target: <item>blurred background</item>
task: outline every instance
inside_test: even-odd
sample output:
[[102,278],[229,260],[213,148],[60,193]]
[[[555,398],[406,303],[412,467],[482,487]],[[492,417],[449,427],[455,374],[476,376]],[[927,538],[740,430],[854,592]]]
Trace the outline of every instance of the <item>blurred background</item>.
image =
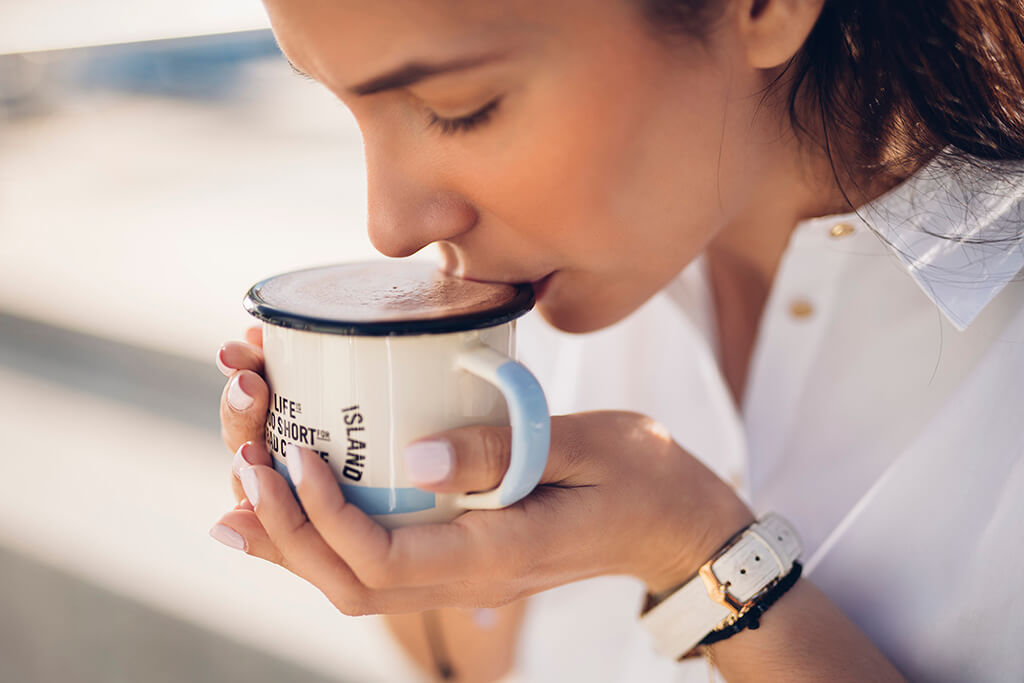
[[0,679],[3,683],[217,681],[414,681],[414,676],[374,618],[342,618],[316,590],[281,570],[221,546],[206,535],[209,527],[232,503],[228,484],[230,455],[220,441],[216,405],[224,381],[212,362],[218,346],[251,324],[240,303],[248,284],[276,272],[323,262],[378,257],[365,237],[365,183],[360,138],[350,115],[324,89],[295,76],[279,54],[257,0],[89,0],[0,0],[0,428],[4,466],[0,478]]

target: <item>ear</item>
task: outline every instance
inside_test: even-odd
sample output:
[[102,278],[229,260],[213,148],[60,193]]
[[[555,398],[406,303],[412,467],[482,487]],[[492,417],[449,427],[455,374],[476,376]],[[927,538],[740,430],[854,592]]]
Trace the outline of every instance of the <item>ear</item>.
[[740,35],[745,44],[749,65],[755,68],[768,69],[782,65],[794,56],[806,40],[821,12],[825,0],[737,0],[736,7]]

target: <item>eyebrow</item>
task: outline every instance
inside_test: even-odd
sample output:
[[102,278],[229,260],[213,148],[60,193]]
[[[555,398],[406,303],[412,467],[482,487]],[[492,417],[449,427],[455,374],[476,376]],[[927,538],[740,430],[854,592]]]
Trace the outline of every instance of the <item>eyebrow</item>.
[[[506,56],[503,52],[486,54],[433,63],[417,60],[411,61],[393,70],[348,88],[349,92],[361,96],[365,96],[412,85],[428,78],[448,73],[471,69],[500,59]],[[304,78],[313,79],[289,60],[292,70]]]

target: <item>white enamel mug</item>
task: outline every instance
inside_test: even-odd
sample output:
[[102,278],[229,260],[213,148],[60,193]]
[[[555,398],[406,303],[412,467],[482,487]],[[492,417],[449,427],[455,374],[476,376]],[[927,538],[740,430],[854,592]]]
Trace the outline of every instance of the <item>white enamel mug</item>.
[[[272,393],[265,437],[277,471],[288,480],[283,446],[293,444],[315,450],[330,465],[347,499],[388,528],[451,520],[466,510],[500,508],[513,504],[531,492],[538,483],[546,463],[550,438],[550,419],[544,394],[533,375],[515,360],[515,319],[533,307],[533,295],[528,286],[469,282],[441,274],[430,264],[397,261],[339,265],[288,273],[257,283],[244,301],[248,311],[263,321],[265,376]],[[401,452],[409,442],[446,430],[469,425],[512,425],[511,465],[499,486],[491,491],[438,495],[415,488],[405,476]]]

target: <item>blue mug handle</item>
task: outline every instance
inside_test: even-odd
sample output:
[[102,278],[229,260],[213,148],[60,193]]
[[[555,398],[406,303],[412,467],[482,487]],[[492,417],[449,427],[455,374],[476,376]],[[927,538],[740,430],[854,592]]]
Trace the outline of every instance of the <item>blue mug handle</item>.
[[531,372],[519,363],[485,345],[465,350],[457,359],[457,366],[494,385],[501,391],[507,403],[511,429],[510,463],[506,475],[497,488],[484,492],[463,494],[457,497],[456,504],[464,509],[497,509],[509,506],[528,495],[538,484],[546,465],[550,444],[550,417],[546,399],[538,382]]

